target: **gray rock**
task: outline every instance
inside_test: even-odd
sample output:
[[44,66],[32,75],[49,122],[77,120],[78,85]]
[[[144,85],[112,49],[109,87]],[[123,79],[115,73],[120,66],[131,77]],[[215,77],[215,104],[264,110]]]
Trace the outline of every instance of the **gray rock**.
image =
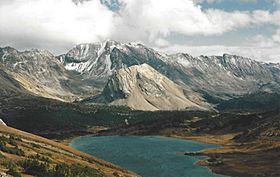
[[7,126],[5,122],[1,119],[0,120],[0,125],[2,125]]

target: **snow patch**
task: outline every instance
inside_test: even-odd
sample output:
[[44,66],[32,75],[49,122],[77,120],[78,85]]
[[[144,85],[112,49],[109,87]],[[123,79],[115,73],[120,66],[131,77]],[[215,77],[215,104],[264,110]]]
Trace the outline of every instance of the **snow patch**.
[[189,61],[184,58],[179,58],[177,61],[178,63],[185,67],[190,67],[192,65]]

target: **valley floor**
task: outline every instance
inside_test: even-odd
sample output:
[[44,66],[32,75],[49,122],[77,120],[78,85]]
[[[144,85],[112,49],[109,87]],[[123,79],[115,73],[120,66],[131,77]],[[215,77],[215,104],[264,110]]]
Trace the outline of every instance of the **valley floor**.
[[204,151],[194,153],[190,153],[186,152],[185,155],[192,155],[207,156],[210,158],[207,160],[197,162],[198,165],[206,166],[210,168],[214,173],[221,174],[229,176],[238,177],[280,177],[280,168],[279,170],[280,163],[280,142],[273,142],[264,140],[262,141],[257,141],[249,143],[237,143],[232,141],[233,135],[229,134],[230,135],[209,135],[191,136],[183,137],[179,136],[179,138],[183,138],[211,144],[222,145],[224,148],[214,149],[208,149]]
[[[173,131],[167,130],[159,134],[163,136],[184,139],[196,141],[209,144],[213,144],[222,146],[221,148],[213,149],[209,149],[202,151],[191,153],[187,152],[183,153],[186,155],[195,156],[205,156],[210,157],[206,160],[198,161],[196,165],[206,166],[211,169],[212,172],[228,176],[237,177],[280,177],[280,168],[279,170],[280,162],[280,141],[260,140],[252,142],[246,143],[238,143],[232,140],[238,134],[224,134],[220,135],[206,134],[197,135],[193,136],[188,134],[185,134],[179,131]],[[67,145],[71,142],[72,138],[64,140],[58,140],[63,144]],[[114,135],[114,133],[110,133],[110,135]],[[103,135],[103,131],[102,133],[99,135]]]
[[183,118],[175,118],[152,122],[143,122],[141,123],[99,132],[99,135],[103,136],[110,135],[157,135],[180,138],[211,144],[221,145],[223,148],[209,149],[196,153],[185,152],[185,155],[198,156],[208,156],[209,159],[197,162],[197,164],[209,167],[214,173],[236,177],[280,177],[280,141],[278,134],[279,111],[260,114],[230,115],[219,115],[219,117],[213,118],[213,116],[203,119],[196,117],[189,119]]

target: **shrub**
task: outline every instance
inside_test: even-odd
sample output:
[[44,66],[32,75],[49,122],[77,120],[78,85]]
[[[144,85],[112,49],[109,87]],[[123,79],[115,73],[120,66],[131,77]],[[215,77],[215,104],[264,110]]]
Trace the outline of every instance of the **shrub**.
[[8,172],[7,173],[14,177],[21,177],[21,175],[18,171],[18,167],[17,166],[13,161],[9,160],[5,161],[3,165],[4,165],[4,167],[8,169]]
[[5,158],[5,157],[1,152],[0,154],[0,158]]
[[21,174],[15,169],[8,169],[10,170],[6,173],[14,177],[21,177]]
[[98,171],[89,167],[80,165],[79,164],[69,165],[64,163],[53,166],[49,164],[51,163],[45,162],[40,162],[39,160],[32,158],[30,158],[20,162],[21,165],[25,171],[28,174],[40,177],[47,177],[45,176],[52,177],[97,177],[102,176]]
[[81,164],[66,165],[68,164],[60,164],[58,165],[57,165],[54,171],[54,176],[65,177],[85,177],[102,176],[98,171],[89,167],[80,165]]
[[[0,136],[0,150],[4,152],[17,155],[22,156],[24,156],[24,151],[22,149],[18,148],[16,141],[16,138],[12,136],[9,137],[11,138],[7,138],[3,136]],[[13,147],[8,147],[5,145],[10,144],[15,147],[11,148]]]
[[34,159],[27,159],[20,162],[21,167],[22,166],[26,173],[36,176],[49,176],[48,173],[49,173],[50,165],[47,163],[43,163],[38,160]]
[[54,162],[50,159],[50,158],[42,156],[38,154],[34,155],[32,155],[27,158],[34,159],[45,162],[50,163]]
[[5,160],[3,164],[5,168],[10,169],[16,169],[17,167],[17,166],[14,162],[10,160],[6,160],[6,162]]
[[24,156],[24,151],[21,149],[17,147],[13,148],[7,147],[6,145],[0,144],[0,150],[7,153],[12,154],[14,154],[20,156]]

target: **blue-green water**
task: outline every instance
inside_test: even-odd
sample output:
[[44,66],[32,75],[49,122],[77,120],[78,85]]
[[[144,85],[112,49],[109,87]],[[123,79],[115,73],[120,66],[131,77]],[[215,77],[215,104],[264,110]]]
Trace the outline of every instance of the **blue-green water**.
[[100,137],[88,136],[85,136],[74,139],[70,145],[74,148],[115,164],[137,173],[145,177],[221,177],[221,175],[213,174],[208,168],[195,165],[195,162],[206,157],[195,157],[179,154],[176,152],[187,152],[196,151],[209,148],[215,148],[219,146],[200,143],[193,141],[162,137],[160,136],[104,136]]

